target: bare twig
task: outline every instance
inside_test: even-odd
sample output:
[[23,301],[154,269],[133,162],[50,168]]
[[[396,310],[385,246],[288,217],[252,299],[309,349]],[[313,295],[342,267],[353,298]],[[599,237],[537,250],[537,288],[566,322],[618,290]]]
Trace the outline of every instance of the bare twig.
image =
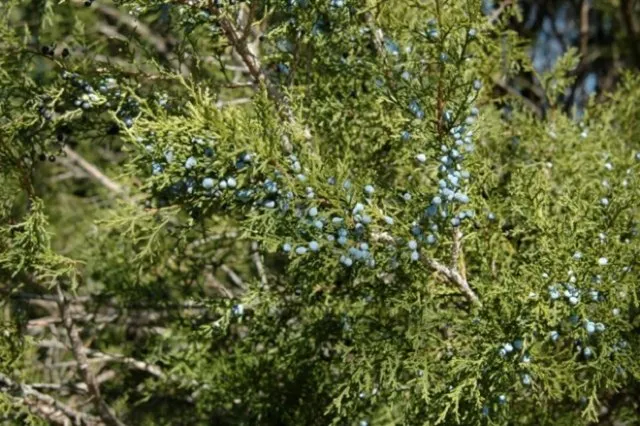
[[[83,347],[82,350],[85,354],[91,357],[86,360],[91,363],[106,362],[115,362],[123,364],[130,368],[145,372],[159,379],[168,380],[178,383],[188,383],[193,386],[199,386],[199,382],[193,381],[187,382],[185,379],[178,376],[165,374],[160,367],[134,358],[118,354],[111,354]],[[37,343],[41,347],[66,349],[65,345],[58,341],[54,340],[42,340]],[[64,365],[72,365],[77,363],[73,363]]]
[[74,393],[72,392],[83,394],[88,392],[86,384],[82,383],[63,384],[59,383],[32,383],[30,386],[35,389],[41,390],[45,390],[64,391]]
[[252,101],[250,98],[240,98],[231,100],[223,101],[217,101],[216,103],[216,107],[218,108],[222,108],[226,106],[231,106],[244,104],[249,103]]
[[238,237],[238,232],[234,230],[235,231],[229,231],[219,234],[210,235],[204,238],[191,242],[188,246],[188,248],[193,248],[201,246],[209,242],[213,241],[217,241],[223,239],[234,239]]
[[55,424],[65,425],[96,426],[105,424],[99,418],[83,413],[79,412],[46,394],[41,393],[32,386],[26,384],[22,384],[14,381],[4,374],[0,373],[0,391],[8,394],[28,406],[39,415]]
[[267,287],[268,282],[264,266],[260,254],[259,249],[259,245],[255,240],[251,244],[252,258],[257,270],[261,283],[261,287]]
[[121,186],[102,173],[97,167],[90,163],[68,146],[64,146],[64,151],[68,158],[104,186],[113,192],[120,195],[124,193],[124,192]]
[[451,268],[454,270],[458,270],[459,266],[461,251],[462,253],[461,241],[462,237],[462,233],[459,228],[456,228],[453,233],[453,243],[451,257]]
[[246,290],[246,287],[243,281],[231,268],[224,264],[223,263],[220,267],[220,269],[224,272],[225,272],[234,285],[235,285],[243,290]]
[[249,36],[257,8],[259,7],[259,2],[252,2],[250,6],[248,6],[241,4],[236,23],[238,27],[242,29],[241,32],[242,35],[241,40],[246,41]]
[[68,179],[72,179],[85,176],[84,175],[84,174],[77,173],[74,171],[70,171],[62,173],[61,173],[51,178],[51,182],[57,183]]
[[134,369],[146,372],[160,379],[164,379],[166,377],[159,367],[133,358],[120,355],[112,355],[89,349],[85,351],[86,353],[96,359],[100,359],[106,361],[111,361],[124,364]]
[[500,17],[506,8],[512,4],[512,0],[505,0],[500,4],[498,8],[497,8],[488,16],[488,20],[489,24],[494,24]]
[[588,53],[589,31],[589,22],[590,0],[582,0],[581,4],[580,15],[580,50],[582,62],[586,60]]
[[112,379],[116,377],[116,372],[112,370],[106,370],[98,375],[96,378],[97,383],[99,383],[99,384]]
[[219,294],[229,299],[234,299],[234,294],[210,272],[206,272],[205,277],[205,283],[209,284],[213,288],[217,290]]
[[[39,294],[24,292],[18,292],[11,295],[11,298],[32,302],[48,310],[53,303],[57,312],[57,297],[53,295],[43,294]],[[132,303],[124,306],[112,299],[100,301],[106,307],[119,310],[124,308],[129,309],[152,309],[156,306],[154,304],[150,305],[143,303]],[[192,300],[184,300],[186,301],[162,305],[161,309],[180,309],[195,310],[205,308],[204,304],[200,302]],[[82,305],[93,301],[92,296],[78,296],[73,298],[67,297],[67,302],[71,305]],[[83,308],[79,308],[78,313],[86,316]],[[212,240],[221,238],[221,235],[211,237]],[[144,313],[145,317],[151,313]],[[234,235],[231,232],[225,235]],[[231,236],[228,238],[234,238]]]
[[[272,84],[268,79],[259,59],[257,52],[253,51],[253,47],[248,44],[242,33],[237,30],[235,25],[229,18],[224,15],[224,11],[220,8],[210,3],[207,9],[215,16],[219,18],[219,24],[226,37],[230,44],[246,66],[250,75],[259,84],[264,86],[270,99],[276,104],[280,106],[283,117],[289,124],[295,124],[296,122],[294,114],[288,100],[276,85]],[[282,147],[285,152],[291,152],[292,148],[289,138],[285,136],[282,141]],[[177,2],[191,6],[193,6],[192,2],[188,0],[176,0]]]
[[538,117],[542,118],[544,115],[542,108],[535,103],[530,99],[523,95],[517,90],[512,87],[506,83],[505,79],[499,79],[495,78],[493,81],[495,85],[499,87],[509,94],[520,99],[524,104],[526,106],[530,108]]
[[[475,292],[471,288],[467,280],[463,265],[458,272],[456,262],[450,267],[444,265],[433,259],[426,257],[421,261],[432,270],[441,274],[460,289],[465,297],[474,304],[481,305],[481,303]],[[381,242],[388,244],[395,245],[396,243],[395,239],[389,234],[385,232],[372,234],[372,240],[376,242]],[[454,235],[454,250],[455,254],[451,254],[457,259],[462,252],[460,247],[458,252],[455,249],[455,233]]]
[[[122,316],[118,312],[118,314],[99,316],[93,314],[85,315],[72,315],[72,319],[75,321],[80,321],[91,322],[95,324],[106,324],[114,322]],[[46,317],[42,317],[29,320],[26,326],[29,330],[31,328],[35,328],[44,327],[53,324],[58,324],[62,322],[61,318],[57,316],[48,316]]]
[[[122,12],[116,8],[107,5],[96,1],[93,8],[101,14],[115,20],[119,23],[130,29],[143,40],[152,45],[155,49],[174,69],[178,70],[184,76],[189,75],[190,71],[185,64],[179,62],[175,57],[171,57],[168,47],[168,41],[164,38],[156,34],[144,23],[132,16]],[[84,4],[84,0],[73,0],[77,4]],[[113,30],[117,33],[116,29]]]
[[56,288],[58,296],[58,305],[64,326],[70,339],[73,355],[78,364],[78,370],[82,379],[87,386],[89,392],[93,398],[93,403],[104,422],[110,426],[125,426],[125,424],[118,419],[115,414],[102,398],[100,389],[93,373],[90,369],[88,363],[85,349],[78,330],[70,314],[68,302],[59,284],[57,284]]
[[636,64],[640,65],[640,42],[640,25],[636,19],[637,13],[634,9],[636,4],[635,0],[620,0],[620,10],[623,22],[625,26],[631,41],[630,45],[633,50],[635,55],[634,59]]
[[123,42],[127,42],[128,40],[125,36],[118,32],[117,28],[107,24],[102,23],[97,26],[97,27],[100,32],[106,36],[113,39],[116,39]]
[[234,83],[229,83],[222,85],[222,87],[230,89],[241,88],[254,88],[256,84],[255,82],[232,82]]
[[[247,74],[251,74],[250,70],[245,66],[240,66],[232,64],[224,65],[224,68],[229,71],[233,71],[239,73]],[[214,63],[218,63],[219,59],[215,57],[204,57],[202,62],[209,64]],[[253,81],[250,85],[254,86],[258,85],[257,81]]]
[[365,16],[365,20],[368,25],[373,33],[373,41],[377,52],[379,56],[384,57],[385,52],[384,47],[384,33],[380,28],[376,26],[373,18],[373,14],[371,12],[367,12]]
[[430,258],[425,258],[423,261],[429,268],[445,276],[450,282],[454,283],[468,300],[474,304],[481,305],[480,301],[475,293],[468,284],[467,280],[456,271],[441,264],[435,260]]

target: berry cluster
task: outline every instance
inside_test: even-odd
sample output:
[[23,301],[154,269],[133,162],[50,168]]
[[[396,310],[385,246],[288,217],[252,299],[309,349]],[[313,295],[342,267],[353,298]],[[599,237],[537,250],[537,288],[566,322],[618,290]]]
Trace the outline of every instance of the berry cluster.
[[[319,206],[302,204],[296,211],[296,216],[304,221],[309,229],[308,235],[316,234],[317,238],[302,245],[298,245],[294,251],[298,255],[304,255],[310,252],[319,252],[323,246],[336,255],[340,263],[346,267],[350,267],[356,262],[361,262],[370,267],[375,267],[375,260],[370,250],[370,245],[367,241],[368,237],[366,230],[369,225],[373,223],[373,217],[368,213],[364,203],[368,202],[375,192],[374,185],[368,184],[363,187],[362,192],[363,199],[355,203],[350,213],[344,216],[331,215],[320,210]],[[297,157],[293,156],[290,159],[292,172],[301,172],[301,167]],[[351,181],[345,180],[342,186],[343,190],[351,194],[349,198],[353,198]],[[312,187],[305,188],[306,200],[313,200],[316,196]],[[286,253],[292,252],[292,243],[283,243],[282,250]],[[333,185],[337,184],[335,178],[330,178],[328,184]],[[393,222],[391,218],[386,217],[385,223]],[[326,240],[325,244],[319,243],[322,239]],[[304,181],[299,173],[297,178]],[[268,182],[269,187],[273,187],[272,183]]]
[[94,88],[91,83],[81,78],[78,74],[65,71],[63,71],[62,78],[70,83],[71,87],[69,91],[74,96],[73,105],[76,107],[80,107],[84,110],[88,110],[103,103],[103,98],[95,92]]
[[[410,241],[408,246],[411,251],[411,260],[418,260],[418,242],[430,246],[437,242],[437,233],[449,227],[458,228],[466,219],[472,219],[475,215],[474,210],[457,208],[466,205],[471,201],[463,189],[470,178],[470,172],[463,168],[463,162],[467,154],[472,153],[474,149],[472,138],[473,134],[472,130],[467,130],[466,125],[458,125],[452,127],[450,131],[450,145],[442,144],[441,149],[442,154],[438,159],[438,192],[431,197],[431,201],[424,211],[424,214],[412,223],[410,232],[417,240]],[[427,154],[420,152],[415,155],[415,160],[418,165],[424,165],[428,160]],[[406,202],[411,201],[412,195],[407,192],[402,197]],[[426,233],[423,229],[429,229]]]

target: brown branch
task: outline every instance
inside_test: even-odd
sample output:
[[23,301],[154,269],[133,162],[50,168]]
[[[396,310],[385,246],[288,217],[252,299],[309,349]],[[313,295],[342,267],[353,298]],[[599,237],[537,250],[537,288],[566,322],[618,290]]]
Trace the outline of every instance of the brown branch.
[[490,24],[494,24],[500,17],[506,8],[512,4],[512,0],[504,0],[499,6],[499,7],[494,10],[488,17],[488,23]]
[[265,85],[269,97],[277,104],[281,106],[285,118],[291,123],[295,122],[294,114],[287,100],[277,87],[269,82],[258,58],[250,49],[246,41],[242,40],[235,27],[232,22],[221,14],[217,8],[215,8],[216,13],[220,18],[220,25],[230,43],[238,53],[249,70],[250,73],[256,82]]
[[223,263],[220,267],[220,269],[228,276],[232,283],[238,287],[243,290],[246,290],[246,287],[241,277],[234,271],[228,266],[224,264]]
[[216,290],[222,296],[229,299],[234,299],[234,294],[210,272],[205,272],[205,283],[209,286]]
[[254,88],[256,84],[256,83],[252,81],[250,82],[239,82],[223,84],[221,87],[229,89],[244,88]]
[[456,228],[453,233],[453,243],[451,257],[451,268],[455,271],[459,271],[462,277],[466,281],[465,273],[464,268],[460,268],[461,264],[462,247],[461,243],[462,237],[462,233],[459,228]]
[[22,403],[28,406],[33,411],[54,424],[67,425],[71,424],[81,426],[96,426],[105,424],[99,418],[83,413],[79,412],[46,394],[41,393],[32,386],[26,384],[22,384],[14,381],[4,374],[0,373],[0,391],[8,394]]
[[[193,386],[201,386],[195,379],[188,382],[185,379],[178,376],[165,374],[160,367],[134,358],[118,354],[111,354],[83,347],[80,349],[87,355],[92,357],[87,359],[87,362],[95,363],[96,362],[116,362],[121,363],[133,369],[146,372],[159,379],[165,380],[169,380],[176,383],[187,383]],[[38,342],[39,347],[68,349],[61,342],[54,340],[42,340]],[[77,362],[72,363],[77,365]]]
[[367,12],[365,16],[365,20],[367,24],[373,33],[373,39],[374,45],[379,56],[384,57],[385,52],[384,47],[384,34],[382,30],[375,24],[372,12]]
[[449,268],[430,258],[427,258],[422,261],[434,271],[444,275],[451,283],[455,284],[467,299],[474,304],[481,306],[481,303],[474,291],[470,287],[466,279],[456,271]]
[[493,81],[495,85],[503,90],[510,95],[520,99],[524,105],[531,109],[539,118],[544,118],[544,113],[543,109],[530,99],[523,95],[517,90],[506,83],[505,79],[499,79],[495,78]]
[[[439,72],[437,89],[436,102],[436,122],[437,132],[440,138],[442,138],[444,132],[443,125],[443,114],[445,106],[444,103],[444,75],[445,69],[444,64],[440,63],[439,68]],[[441,13],[440,4],[439,0],[436,0],[436,14],[438,21],[438,27],[441,28]]]
[[253,101],[249,98],[236,98],[238,99],[234,99],[225,101],[221,101],[221,100],[216,102],[216,107],[220,109],[225,108],[223,107],[231,106],[240,105],[252,102]]
[[[224,15],[223,9],[211,4],[206,8],[210,13],[219,18],[219,24],[228,41],[240,57],[242,61],[246,66],[250,74],[257,84],[262,85],[266,88],[268,96],[275,104],[280,106],[280,111],[286,121],[290,124],[295,124],[296,122],[294,114],[288,100],[280,90],[274,84],[270,83],[256,53],[252,52],[250,47],[242,35],[236,28],[232,21]],[[283,148],[285,152],[291,152],[292,148],[289,138],[285,136],[282,142]],[[179,3],[193,6],[192,2],[188,0],[175,0]]]
[[580,13],[580,46],[581,60],[584,61],[586,60],[588,54],[589,32],[589,22],[590,0],[582,0],[581,4]]
[[[565,113],[570,113],[571,109],[573,108],[578,91],[584,80],[584,74],[587,70],[589,65],[593,60],[589,58],[589,22],[590,0],[581,0],[580,9],[580,41],[579,46],[580,58],[578,66],[571,73],[575,78],[570,93],[565,102],[564,109]],[[564,46],[564,50],[566,51],[568,47]]]
[[126,365],[134,369],[146,372],[160,379],[165,379],[165,375],[159,367],[133,358],[120,355],[112,355],[89,349],[87,349],[86,353],[96,359],[121,363]]
[[[180,63],[175,57],[171,57],[168,47],[168,40],[156,34],[144,23],[132,16],[122,12],[116,8],[95,1],[92,8],[102,15],[110,18],[127,27],[143,40],[152,45],[155,49],[172,67],[180,72],[184,76],[190,75],[190,71],[185,65]],[[84,0],[74,0],[75,4],[84,5]]]
[[640,26],[635,18],[636,14],[634,11],[635,1],[633,0],[622,0],[620,3],[620,10],[623,22],[629,35],[631,48],[633,49],[635,56],[635,61],[636,65],[640,65]]
[[253,241],[251,244],[252,258],[257,270],[258,274],[260,278],[262,288],[263,287],[267,287],[268,282],[265,270],[260,254],[259,250],[259,246],[257,242]]
[[[441,274],[448,279],[448,281],[457,286],[466,298],[473,303],[481,306],[481,302],[476,294],[470,286],[468,282],[464,271],[464,267],[461,268],[461,272],[458,272],[457,268],[453,266],[451,267],[446,266],[431,258],[423,258],[422,262],[433,271]],[[396,242],[392,236],[385,232],[372,234],[372,240],[376,242],[381,242],[392,245],[396,245]],[[461,248],[458,253],[462,253]]]
[[97,167],[90,163],[68,146],[64,146],[64,152],[71,161],[79,166],[83,170],[100,183],[112,192],[113,192],[119,195],[125,194],[123,188],[118,184],[102,173]]
[[30,386],[35,389],[39,390],[43,390],[64,391],[72,393],[86,394],[88,390],[87,389],[86,384],[82,383],[65,384],[55,383],[32,383]]
[[78,371],[93,398],[93,403],[104,422],[110,426],[125,426],[125,424],[118,419],[115,414],[102,398],[99,386],[93,373],[89,368],[88,361],[83,343],[80,337],[79,331],[72,319],[68,302],[59,284],[55,284],[58,296],[58,305],[64,326],[66,330],[71,343],[72,351],[74,357],[77,362]]

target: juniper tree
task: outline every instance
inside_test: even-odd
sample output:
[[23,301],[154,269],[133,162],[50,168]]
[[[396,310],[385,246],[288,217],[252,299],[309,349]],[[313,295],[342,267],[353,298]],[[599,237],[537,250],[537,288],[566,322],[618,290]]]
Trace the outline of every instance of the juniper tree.
[[635,99],[640,91],[640,80],[631,73],[605,103],[591,103],[578,123],[559,104],[580,57],[570,50],[549,73],[537,75],[551,108],[543,121],[522,96],[496,98],[486,87],[519,71],[535,72],[527,59],[525,42],[503,24],[519,10],[503,6],[487,17],[478,0],[370,2],[363,0],[264,2],[183,1],[49,2],[8,1],[2,4],[0,55],[1,270],[4,307],[0,380],[2,411],[8,423],[56,424],[585,424],[598,421],[637,423],[637,230],[638,164]]

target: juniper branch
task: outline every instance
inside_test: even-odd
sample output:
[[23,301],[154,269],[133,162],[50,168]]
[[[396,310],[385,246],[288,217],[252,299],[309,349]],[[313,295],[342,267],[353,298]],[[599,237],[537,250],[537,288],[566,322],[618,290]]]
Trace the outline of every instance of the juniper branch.
[[[222,10],[210,2],[206,9],[219,19],[219,24],[222,30],[230,44],[238,54],[247,68],[248,72],[258,85],[262,85],[266,88],[268,96],[276,105],[280,106],[282,115],[286,122],[292,124],[296,123],[294,114],[288,100],[278,88],[278,87],[270,82],[261,64],[256,52],[254,53],[242,33],[237,30],[234,24],[229,18],[224,15]],[[283,148],[285,152],[292,152],[292,147],[288,137],[283,137]],[[193,6],[193,2],[186,0],[176,0],[181,3]]]
[[[453,234],[453,246],[451,255],[452,263],[450,268],[430,258],[425,258],[424,263],[434,271],[442,274],[451,282],[456,285],[467,299],[475,304],[481,304],[476,294],[469,285],[466,277],[465,268],[462,266],[462,273],[458,272],[458,266],[462,250],[461,243],[461,233],[457,228]],[[374,24],[371,14],[368,14],[365,19],[372,29],[374,33],[375,44],[379,54],[384,54],[381,43],[385,33]],[[374,240],[395,243],[392,237],[387,234],[383,233],[374,236]],[[439,94],[438,108],[443,109]],[[438,118],[438,124],[440,121],[440,112]]]
[[[451,282],[451,283],[456,285],[468,300],[475,304],[481,305],[479,298],[470,286],[464,273],[460,273],[455,266],[455,262],[451,267],[449,267],[431,258],[427,257],[423,259],[423,263],[432,270],[441,274]],[[375,233],[372,235],[372,239],[377,242],[395,245],[397,243],[392,236],[384,231],[380,233]],[[461,253],[461,247],[460,251],[452,250],[456,253]],[[454,246],[456,245],[454,235]]]

